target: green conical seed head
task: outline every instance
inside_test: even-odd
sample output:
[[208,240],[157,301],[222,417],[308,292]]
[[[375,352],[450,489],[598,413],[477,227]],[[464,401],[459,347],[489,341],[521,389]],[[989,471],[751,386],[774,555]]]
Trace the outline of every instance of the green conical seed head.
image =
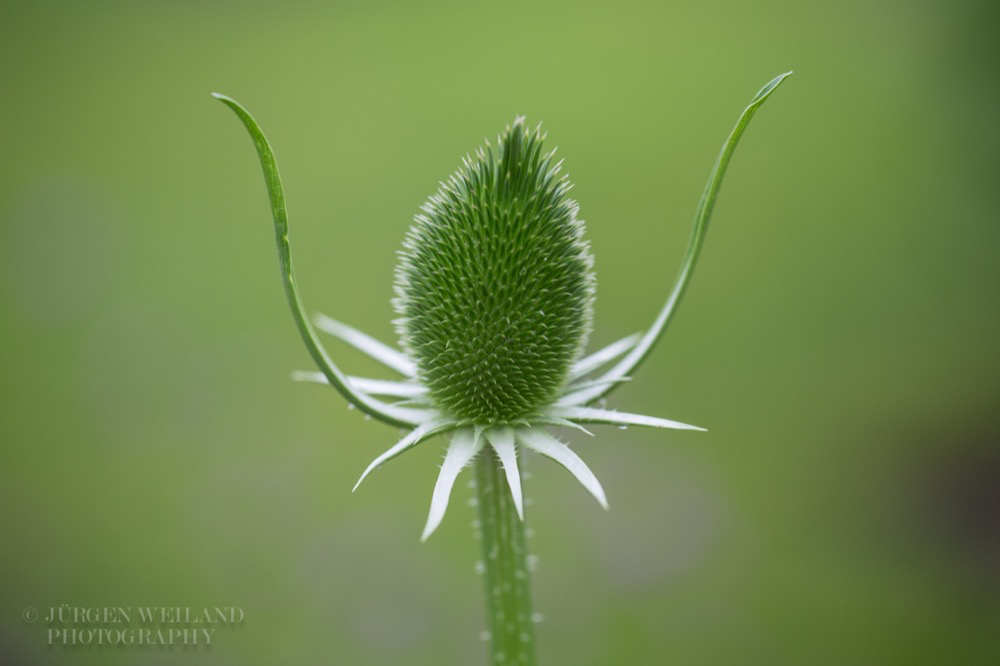
[[577,218],[578,206],[567,195],[570,185],[549,153],[542,154],[543,134],[526,130],[523,118],[519,118],[499,136],[496,152],[488,145],[463,164],[422,207],[407,235],[396,274],[398,325],[402,345],[415,360],[420,377],[438,408],[455,418],[486,424],[518,422],[552,401],[566,382],[568,371],[584,347],[591,323],[594,293],[593,261],[583,237],[583,222]]

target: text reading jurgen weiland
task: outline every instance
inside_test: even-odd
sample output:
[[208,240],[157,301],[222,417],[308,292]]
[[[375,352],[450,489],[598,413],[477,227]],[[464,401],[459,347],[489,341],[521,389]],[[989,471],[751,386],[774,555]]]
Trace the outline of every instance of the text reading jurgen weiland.
[[44,620],[48,627],[47,644],[52,645],[165,645],[210,646],[218,626],[239,626],[245,619],[243,608],[233,606],[217,607],[166,607],[75,606],[65,604],[47,609]]

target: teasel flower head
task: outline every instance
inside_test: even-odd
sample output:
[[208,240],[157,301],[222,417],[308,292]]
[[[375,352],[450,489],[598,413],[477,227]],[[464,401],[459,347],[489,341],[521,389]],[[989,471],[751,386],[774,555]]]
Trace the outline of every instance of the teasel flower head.
[[425,202],[406,238],[396,273],[398,325],[402,346],[417,365],[417,376],[435,405],[456,418],[483,425],[504,425],[526,419],[555,400],[566,383],[568,373],[584,348],[592,320],[594,289],[593,263],[576,203],[567,197],[571,185],[550,153],[544,153],[541,130],[528,131],[520,117],[498,137],[496,152],[489,145],[480,149]]
[[[595,286],[592,258],[577,205],[569,196],[570,184],[551,152],[545,152],[540,127],[531,131],[520,116],[498,136],[495,146],[487,144],[467,158],[425,203],[406,236],[395,275],[398,349],[325,315],[306,317],[292,269],[284,195],[272,150],[251,114],[231,98],[216,94],[243,122],[256,146],[268,188],[284,285],[296,325],[319,371],[295,372],[295,379],[331,385],[364,414],[407,430],[399,441],[373,460],[355,485],[355,489],[373,470],[437,434],[450,438],[434,491],[422,539],[426,539],[442,521],[457,476],[485,447],[491,447],[502,464],[518,515],[524,515],[518,456],[523,449],[533,450],[564,466],[606,509],[608,504],[601,483],[573,449],[549,432],[551,426],[566,426],[585,431],[592,424],[632,425],[681,430],[704,430],[678,421],[611,410],[602,406],[607,395],[631,376],[665,331],[690,281],[725,170],[749,119],[789,73],[773,79],[752,100],[721,150],[700,201],[690,242],[678,275],[662,308],[647,331],[627,336],[589,355],[583,355],[592,323]],[[318,338],[317,329],[358,349],[399,375],[392,380],[344,375],[332,361]]]

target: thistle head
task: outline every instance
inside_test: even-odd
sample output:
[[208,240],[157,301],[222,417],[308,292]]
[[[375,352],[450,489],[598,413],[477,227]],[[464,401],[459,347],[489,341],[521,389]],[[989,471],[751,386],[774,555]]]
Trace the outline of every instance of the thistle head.
[[550,152],[542,153],[543,133],[526,129],[524,119],[520,117],[499,136],[495,152],[488,144],[463,161],[462,165],[422,207],[406,237],[396,274],[397,325],[402,345],[416,363],[418,374],[438,409],[456,419],[481,424],[503,424],[521,421],[552,401],[564,387],[571,367],[583,350],[591,324],[595,284],[588,244],[583,239],[584,228],[576,202],[566,196],[571,186]]
[[575,203],[567,197],[570,186],[549,153],[542,153],[543,134],[529,131],[520,117],[500,135],[495,152],[487,145],[470,158],[428,199],[407,235],[396,275],[398,326],[404,353],[336,320],[318,315],[314,326],[361,351],[404,377],[399,381],[345,375],[331,360],[305,313],[293,274],[284,196],[273,151],[251,114],[229,97],[217,95],[241,120],[254,142],[267,184],[284,287],[295,323],[319,371],[295,373],[295,378],[331,385],[359,410],[388,424],[411,429],[367,467],[357,484],[375,469],[432,436],[453,431],[435,488],[424,539],[440,524],[458,473],[488,445],[501,463],[518,516],[524,516],[518,461],[519,448],[529,448],[565,466],[604,507],[608,506],[600,482],[574,451],[544,430],[549,425],[584,428],[584,424],[634,425],[681,430],[702,430],[686,423],[590,406],[629,378],[662,336],[691,279],[722,180],[736,146],[754,113],[791,72],[767,83],[744,110],[715,163],[697,209],[693,231],[677,280],[648,331],[623,338],[579,360],[590,328],[594,293],[592,262]]

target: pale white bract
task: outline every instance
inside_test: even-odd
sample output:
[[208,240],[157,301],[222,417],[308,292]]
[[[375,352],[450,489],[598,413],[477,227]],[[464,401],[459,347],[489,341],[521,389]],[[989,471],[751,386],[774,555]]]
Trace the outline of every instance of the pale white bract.
[[[449,431],[451,436],[433,493],[428,517],[421,539],[425,540],[434,532],[444,518],[451,493],[459,473],[488,445],[501,461],[518,515],[523,519],[523,494],[518,464],[519,449],[533,450],[565,467],[604,508],[609,508],[605,492],[593,472],[572,449],[549,432],[545,426],[571,426],[586,430],[583,424],[633,425],[682,430],[705,430],[696,426],[660,418],[620,412],[587,406],[626,378],[625,366],[619,363],[603,374],[591,376],[597,371],[635,349],[644,336],[632,335],[617,341],[576,362],[570,373],[570,380],[558,398],[522,423],[499,426],[483,426],[451,419],[435,409],[426,388],[419,383],[414,363],[404,353],[324,314],[313,318],[317,328],[359,350],[401,376],[397,381],[350,376],[346,378],[352,389],[378,399],[397,400],[392,404],[423,415],[406,435],[372,462],[360,477],[354,489],[375,469],[434,435]],[[295,380],[325,384],[329,383],[324,373],[300,371],[293,374]]]

